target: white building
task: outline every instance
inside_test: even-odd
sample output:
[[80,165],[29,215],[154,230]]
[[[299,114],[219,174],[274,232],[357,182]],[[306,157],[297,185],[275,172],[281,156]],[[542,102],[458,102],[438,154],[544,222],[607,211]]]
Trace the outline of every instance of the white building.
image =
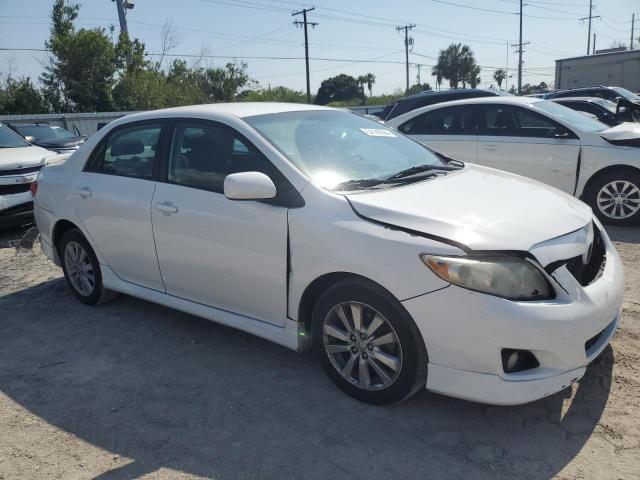
[[556,60],[555,81],[555,89],[561,89],[576,88],[597,85],[618,86],[626,88],[634,92],[640,92],[640,50],[630,50],[618,52],[604,53]]

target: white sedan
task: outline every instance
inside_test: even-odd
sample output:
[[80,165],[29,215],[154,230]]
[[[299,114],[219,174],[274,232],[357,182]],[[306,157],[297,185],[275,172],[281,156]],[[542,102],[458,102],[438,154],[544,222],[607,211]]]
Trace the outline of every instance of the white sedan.
[[640,224],[640,123],[624,123],[612,128],[555,102],[525,97],[489,97],[443,103],[418,109],[392,119],[386,124],[445,155],[458,160],[471,162],[508,171],[541,181],[573,195],[588,203],[602,221],[616,225]]
[[484,167],[452,162],[391,129],[352,113],[322,107],[260,103],[184,107],[126,116],[105,126],[64,163],[42,168],[35,191],[36,217],[46,255],[63,268],[67,282],[80,301],[96,305],[122,292],[240,329],[298,351],[313,346],[330,378],[343,390],[362,401],[381,404],[402,400],[421,388],[466,399],[497,404],[519,404],[550,395],[581,379],[588,364],[607,346],[618,325],[623,294],[622,264],[605,231],[586,205],[571,196],[534,181]]

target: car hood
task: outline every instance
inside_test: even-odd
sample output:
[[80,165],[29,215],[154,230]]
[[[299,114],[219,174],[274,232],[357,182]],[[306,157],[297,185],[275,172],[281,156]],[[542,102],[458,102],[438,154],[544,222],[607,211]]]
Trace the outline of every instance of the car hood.
[[32,142],[35,145],[40,146],[46,148],[68,148],[75,147],[83,143],[87,139],[84,137],[69,137],[71,138],[50,139],[36,140]]
[[535,245],[580,229],[592,221],[592,213],[590,207],[571,196],[553,188],[532,180],[505,172],[475,165],[466,165],[462,170],[434,179],[400,187],[346,194],[348,199],[356,212],[364,218],[442,238],[475,250],[509,250],[528,251]]
[[36,146],[28,146],[30,147],[10,148],[0,148],[0,171],[31,167],[44,164],[45,159],[55,154],[43,148]]
[[640,123],[626,122],[621,124],[603,131],[598,134],[606,140],[615,141],[636,139],[640,138]]

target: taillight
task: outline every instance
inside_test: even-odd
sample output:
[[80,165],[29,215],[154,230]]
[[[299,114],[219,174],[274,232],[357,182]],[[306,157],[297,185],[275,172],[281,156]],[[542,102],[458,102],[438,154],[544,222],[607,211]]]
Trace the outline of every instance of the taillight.
[[38,186],[38,182],[34,180],[30,185],[30,190],[33,198],[34,196],[35,198],[37,190]]

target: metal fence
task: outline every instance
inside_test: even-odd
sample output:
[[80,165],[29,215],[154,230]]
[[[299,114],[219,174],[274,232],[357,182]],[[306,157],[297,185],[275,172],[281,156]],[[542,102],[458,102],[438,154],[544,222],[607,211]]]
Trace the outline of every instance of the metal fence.
[[[87,113],[47,114],[15,115],[0,115],[0,122],[4,123],[19,122],[45,122],[62,127],[72,132],[82,135],[89,136],[96,132],[103,125],[123,116],[137,112],[91,112]],[[362,106],[348,107],[349,110],[359,114],[373,114],[381,112],[386,106],[382,105],[374,106]]]

